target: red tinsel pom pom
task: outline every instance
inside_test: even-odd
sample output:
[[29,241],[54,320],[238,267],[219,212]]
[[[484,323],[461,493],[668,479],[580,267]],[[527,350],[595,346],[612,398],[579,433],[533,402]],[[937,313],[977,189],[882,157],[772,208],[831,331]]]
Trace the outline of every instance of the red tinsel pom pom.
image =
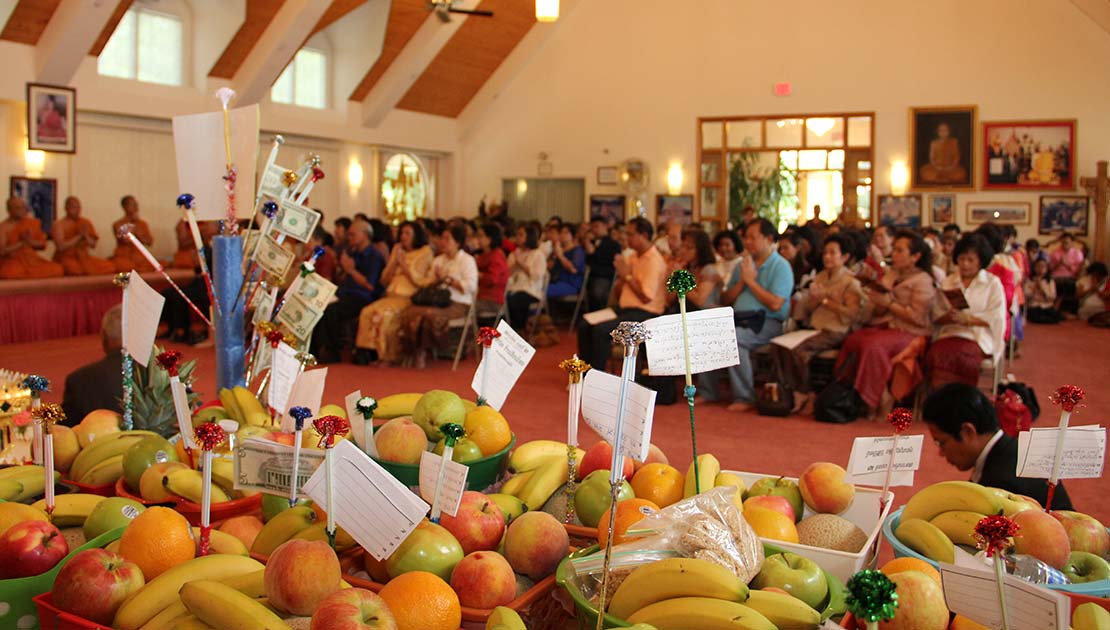
[[900,433],[904,431],[911,425],[913,417],[911,410],[903,407],[899,407],[892,410],[887,417],[888,422],[892,425],[896,433]]
[[226,439],[226,433],[223,428],[214,422],[206,422],[196,427],[194,436],[196,441],[204,451],[211,451]]
[[496,338],[500,337],[502,335],[494,327],[484,326],[478,329],[477,338],[478,343],[488,348],[492,345],[492,341]]
[[176,350],[167,350],[156,356],[156,360],[160,366],[168,372],[170,376],[177,376],[180,362],[182,357],[181,352]]
[[1080,404],[1085,397],[1085,393],[1082,388],[1074,385],[1064,385],[1059,388],[1049,396],[1051,402],[1061,407],[1064,411],[1073,412]]
[[345,436],[349,431],[350,425],[346,419],[335,415],[329,415],[316,418],[313,422],[313,426],[318,433],[322,436],[318,444],[318,448],[331,448],[334,444],[335,438]]
[[975,537],[980,548],[985,548],[988,557],[993,557],[995,553],[1003,551],[1012,544],[1010,540],[1019,531],[1020,526],[1008,517],[1002,516],[987,516],[979,521],[975,528]]

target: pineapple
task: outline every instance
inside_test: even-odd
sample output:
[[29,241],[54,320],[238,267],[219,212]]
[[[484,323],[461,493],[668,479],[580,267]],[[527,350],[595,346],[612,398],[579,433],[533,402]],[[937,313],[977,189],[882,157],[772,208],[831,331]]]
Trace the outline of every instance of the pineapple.
[[[156,361],[151,360],[145,369],[136,363],[134,367],[133,392],[133,429],[153,431],[167,438],[179,433],[176,412],[170,387],[170,379],[168,373],[158,365]],[[196,363],[196,359],[179,364],[179,379],[188,386],[193,382],[192,376]],[[194,391],[187,394],[190,410],[200,398]],[[156,356],[164,350],[156,345],[152,356]]]

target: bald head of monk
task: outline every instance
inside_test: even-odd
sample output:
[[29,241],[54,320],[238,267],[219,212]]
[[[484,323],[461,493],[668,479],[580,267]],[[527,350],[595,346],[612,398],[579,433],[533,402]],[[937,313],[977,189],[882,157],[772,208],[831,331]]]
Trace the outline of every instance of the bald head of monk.
[[10,217],[14,219],[23,219],[27,214],[27,209],[26,202],[21,198],[12,196],[8,198],[6,204],[7,211]]
[[79,219],[82,209],[81,203],[78,197],[70,195],[65,199],[64,206],[67,218],[72,219]]

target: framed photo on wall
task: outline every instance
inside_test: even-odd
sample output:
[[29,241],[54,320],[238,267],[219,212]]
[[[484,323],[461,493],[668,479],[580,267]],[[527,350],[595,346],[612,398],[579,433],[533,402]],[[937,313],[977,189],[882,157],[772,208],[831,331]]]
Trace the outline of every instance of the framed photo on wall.
[[1088,236],[1090,198],[1086,196],[1045,195],[1040,197],[1038,225],[1038,234],[1047,235],[1057,235],[1067,232],[1076,236]]
[[27,115],[28,149],[65,153],[76,153],[75,117],[76,113],[76,90],[68,87],[33,83],[28,83],[26,87],[27,93]]
[[970,202],[966,203],[967,222],[974,225],[989,222],[997,224],[1022,225],[1029,225],[1031,221],[1031,202],[1003,202]]
[[942,107],[912,108],[910,112],[910,176],[911,188],[915,190],[970,190],[974,188],[974,166],[977,106],[951,106]]
[[956,194],[934,194],[929,196],[930,224],[935,226],[955,223]]
[[878,195],[879,224],[893,228],[919,228],[922,224],[922,196],[918,194],[909,194],[905,195]]
[[19,176],[11,176],[9,196],[23,199],[27,205],[30,215],[40,220],[43,231],[49,236],[56,217],[57,201],[57,180],[52,178],[31,178]]
[[598,215],[604,217],[608,224],[612,225],[619,221],[625,221],[626,195],[598,195],[594,194],[589,196],[589,220]]
[[1076,120],[1043,120],[1034,121],[983,122],[984,151],[982,189],[1035,190],[1071,190],[1075,188]]
[[667,194],[656,194],[656,219],[659,224],[665,221],[675,221],[684,226],[692,225],[693,220],[693,212],[694,198],[692,194],[671,195]]
[[618,167],[614,166],[604,166],[600,167],[597,167],[597,185],[617,185],[618,181]]

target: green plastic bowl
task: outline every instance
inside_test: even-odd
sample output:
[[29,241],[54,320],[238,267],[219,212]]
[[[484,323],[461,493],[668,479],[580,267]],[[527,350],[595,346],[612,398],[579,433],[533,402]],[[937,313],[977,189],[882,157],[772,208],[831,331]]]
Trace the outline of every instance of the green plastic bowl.
[[[480,491],[494,484],[505,470],[507,466],[508,455],[514,446],[516,439],[513,432],[509,445],[496,453],[465,464],[470,469],[467,478],[467,489]],[[419,465],[398,463],[386,461],[376,458],[371,458],[407,487],[419,487]],[[374,428],[375,433],[382,424]]]
[[[579,628],[596,628],[598,612],[585,595],[572,583],[570,561],[574,559],[592,554],[600,549],[598,544],[571,554],[561,562],[556,571],[556,583],[564,588],[573,600],[578,612]],[[844,613],[847,609],[845,598],[846,594],[844,585],[834,576],[823,570],[829,587],[829,594],[824,608],[821,612],[822,621]],[[628,627],[632,624],[608,614],[605,614],[605,628],[619,628]],[[764,542],[764,554],[768,556],[786,552],[785,550]]]

